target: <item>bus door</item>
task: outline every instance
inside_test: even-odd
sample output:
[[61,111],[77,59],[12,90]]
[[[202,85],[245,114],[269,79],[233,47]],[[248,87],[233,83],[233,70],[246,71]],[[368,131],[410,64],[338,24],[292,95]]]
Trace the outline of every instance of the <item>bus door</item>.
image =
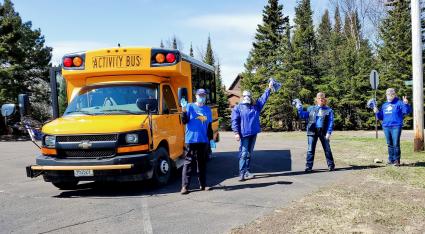
[[161,123],[158,123],[158,127],[163,129],[159,130],[164,133],[168,141],[170,152],[170,158],[174,159],[182,155],[184,146],[184,126],[182,122],[176,101],[176,97],[173,92],[171,86],[168,84],[161,84],[161,95],[162,117]]

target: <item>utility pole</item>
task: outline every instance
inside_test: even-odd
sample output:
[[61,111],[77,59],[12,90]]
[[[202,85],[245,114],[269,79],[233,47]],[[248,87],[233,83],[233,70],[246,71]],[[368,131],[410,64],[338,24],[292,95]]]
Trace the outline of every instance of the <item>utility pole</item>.
[[421,12],[420,5],[420,0],[411,0],[411,10],[412,32],[412,53],[413,87],[413,106],[414,128],[414,151],[416,152],[424,150],[424,109],[423,80],[422,47],[421,21],[420,16]]

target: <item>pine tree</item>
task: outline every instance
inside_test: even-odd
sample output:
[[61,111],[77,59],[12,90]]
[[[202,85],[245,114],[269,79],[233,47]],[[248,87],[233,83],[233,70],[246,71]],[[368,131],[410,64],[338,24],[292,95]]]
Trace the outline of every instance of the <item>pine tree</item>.
[[296,91],[299,93],[299,97],[306,103],[312,103],[314,95],[314,84],[318,83],[319,76],[317,66],[315,59],[317,56],[317,48],[312,17],[313,12],[311,8],[310,0],[303,0],[296,6],[295,13],[295,20],[294,18],[295,26],[294,35],[292,45],[293,43],[294,63],[295,69],[298,69],[303,79],[297,81]]
[[[258,25],[252,48],[245,64],[245,71],[242,75],[242,85],[244,89],[250,90],[255,98],[259,97],[264,91],[267,86],[269,78],[273,77],[282,82],[283,75],[282,70],[285,63],[289,41],[286,36],[289,32],[289,17],[283,15],[283,5],[279,4],[277,0],[269,0],[263,11],[263,21],[261,25]],[[269,129],[275,129],[290,128],[290,124],[284,123],[288,112],[283,112],[282,109],[285,105],[282,103],[290,103],[287,96],[283,96],[283,87],[278,94],[271,95],[267,105],[265,106],[261,116],[261,125]]]
[[259,67],[267,67],[275,70],[276,60],[275,58],[277,49],[278,49],[281,42],[281,39],[285,30],[284,26],[285,22],[289,22],[289,16],[283,17],[283,5],[279,5],[278,0],[268,0],[268,3],[265,7],[263,11],[263,23],[260,25],[258,25],[257,32],[253,44],[253,48],[250,53],[249,57],[246,63],[246,67],[248,71],[252,71],[257,69]]
[[207,46],[205,56],[204,55],[203,61],[208,64],[214,66],[215,64],[215,62],[214,53],[212,49],[211,40],[210,36],[208,36]]
[[162,39],[160,43],[160,48],[164,48],[164,45]]
[[[378,100],[382,105],[385,90],[390,87],[396,88],[397,93],[399,97],[406,95],[411,97],[411,88],[407,88],[404,84],[404,81],[411,80],[412,72],[412,59],[411,55],[412,51],[411,40],[411,25],[409,3],[411,1],[405,0],[400,0],[395,3],[393,7],[389,9],[387,16],[382,22],[379,28],[380,38],[382,40],[382,44],[378,47],[378,51],[380,82],[378,93]],[[406,118],[407,127],[411,127],[411,118]]]
[[190,45],[190,49],[189,54],[191,57],[194,57],[193,51],[192,42]]
[[218,113],[219,117],[221,117],[223,121],[230,118],[230,114],[227,110],[228,106],[228,102],[224,87],[222,82],[221,73],[220,63],[218,62],[217,64],[215,80],[216,80],[216,93],[218,109]]
[[9,0],[5,0],[3,4],[0,4],[0,98],[0,103],[15,102],[19,93],[29,93],[31,102],[35,108],[33,108],[32,116],[39,120],[45,120],[49,117],[47,111],[43,112],[39,110],[46,110],[48,102],[48,75],[52,48],[44,46],[45,40],[41,33],[40,29],[33,30],[31,22],[27,22],[23,23],[21,17],[14,9],[12,2]]
[[175,35],[174,34],[172,41],[172,49],[178,49],[177,43],[177,39]]
[[[318,67],[320,67],[320,71],[321,76],[325,76],[329,75],[329,71],[328,71],[331,67],[331,56],[332,50],[331,43],[332,31],[332,27],[329,16],[329,11],[326,9],[322,17],[322,19],[317,31],[317,49],[318,55],[316,60],[318,61]],[[325,82],[322,79],[320,83],[321,83]]]

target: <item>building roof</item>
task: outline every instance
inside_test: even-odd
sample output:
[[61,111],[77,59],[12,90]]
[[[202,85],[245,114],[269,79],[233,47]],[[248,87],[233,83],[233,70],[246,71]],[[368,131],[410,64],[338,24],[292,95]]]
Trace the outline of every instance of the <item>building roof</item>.
[[[233,90],[235,89],[237,84],[240,84],[240,80],[243,78],[241,74],[238,74],[234,81],[232,83],[229,88],[229,90]],[[240,90],[240,87],[236,87],[239,88]]]

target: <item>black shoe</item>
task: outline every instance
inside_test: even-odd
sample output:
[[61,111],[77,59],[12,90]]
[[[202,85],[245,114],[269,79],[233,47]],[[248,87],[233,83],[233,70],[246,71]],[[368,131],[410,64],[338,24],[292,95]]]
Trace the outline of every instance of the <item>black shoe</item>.
[[186,187],[182,187],[181,191],[179,192],[183,195],[189,194],[189,191]]
[[335,171],[335,167],[333,166],[331,167],[330,168],[329,166],[328,171]]
[[311,173],[312,171],[312,169],[310,168],[305,168],[305,173]]
[[203,191],[210,191],[211,189],[211,187],[204,186],[200,186],[200,190]]
[[398,160],[396,160],[393,165],[397,167],[400,167],[400,161]]

